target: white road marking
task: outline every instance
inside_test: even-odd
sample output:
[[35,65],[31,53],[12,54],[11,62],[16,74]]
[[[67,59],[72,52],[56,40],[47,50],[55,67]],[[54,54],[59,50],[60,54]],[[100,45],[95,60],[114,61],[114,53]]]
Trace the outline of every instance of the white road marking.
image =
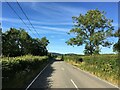
[[111,85],[112,86],[117,87],[115,88],[119,88],[119,87],[109,82],[98,77],[86,71],[84,71],[80,69],[78,69],[96,78],[106,83]]
[[28,86],[25,90],[29,89],[30,87],[38,77],[40,75],[41,75],[42,72],[47,68],[49,64],[48,63],[46,67],[44,67],[44,68],[33,80]]
[[[77,69],[81,71],[94,77],[100,80],[113,86],[119,89],[120,89],[120,87],[117,86],[109,82],[98,77],[94,75],[87,71],[81,70],[81,69],[77,67],[72,65],[72,66]],[[69,65],[71,65],[71,64],[66,63]]]
[[71,81],[77,90],[79,90],[77,86],[71,78]]

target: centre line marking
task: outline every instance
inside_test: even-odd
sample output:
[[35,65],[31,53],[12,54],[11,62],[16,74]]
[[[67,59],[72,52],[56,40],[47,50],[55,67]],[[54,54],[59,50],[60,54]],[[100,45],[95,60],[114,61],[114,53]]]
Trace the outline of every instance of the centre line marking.
[[79,90],[77,86],[71,78],[71,81],[77,90]]

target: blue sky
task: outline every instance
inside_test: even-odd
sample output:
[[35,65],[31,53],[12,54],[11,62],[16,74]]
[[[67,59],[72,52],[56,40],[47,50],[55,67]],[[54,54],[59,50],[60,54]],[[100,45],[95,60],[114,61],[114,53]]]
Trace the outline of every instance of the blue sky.
[[[107,12],[106,13],[106,17],[110,19],[113,19],[113,24],[115,27],[115,29],[117,29],[118,17],[118,3],[112,3],[108,2],[104,3],[100,2],[92,3],[94,2],[78,2],[72,3],[74,2],[68,3],[70,2],[56,3],[50,2],[46,3],[40,2],[21,2],[20,4],[26,13],[32,23],[41,37],[46,36],[48,40],[49,38],[50,43],[47,48],[48,48],[49,52],[68,53],[70,53],[83,54],[84,46],[84,45],[77,47],[78,46],[74,46],[76,47],[68,46],[65,42],[71,37],[73,36],[67,34],[69,31],[73,26],[72,16],[79,16],[79,14],[84,14],[89,10],[98,8],[99,10]],[[2,3],[2,21],[3,33],[11,27],[19,28],[23,28],[32,36],[30,37],[38,38],[37,34],[33,30],[34,34],[27,29],[26,27],[19,19],[7,4],[8,3]],[[16,3],[11,2],[10,4],[12,5],[12,6],[22,18],[28,25],[32,30],[32,28],[27,20]],[[100,53],[113,53],[112,51],[112,47],[110,48],[102,48],[101,50],[102,52]],[[113,41],[114,43],[118,40],[115,38],[110,38],[110,41]]]

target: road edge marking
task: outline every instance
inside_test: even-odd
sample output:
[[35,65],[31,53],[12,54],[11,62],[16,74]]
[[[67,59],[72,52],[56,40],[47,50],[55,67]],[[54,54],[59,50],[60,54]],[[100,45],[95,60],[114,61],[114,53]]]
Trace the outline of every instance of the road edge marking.
[[35,81],[38,77],[39,76],[40,76],[43,71],[47,68],[49,64],[47,64],[43,69],[43,70],[39,72],[39,73],[32,81],[27,87],[25,90],[28,90],[30,87]]
[[[72,64],[73,67],[81,71],[94,77],[102,81],[104,81],[104,82],[109,84],[119,89],[120,89],[120,87],[117,86],[105,80],[100,78],[101,77],[96,77],[98,76],[94,75],[87,71],[82,70],[79,68],[73,65]],[[69,65],[72,65],[68,63],[66,63]]]
[[72,84],[74,85],[77,90],[79,90],[77,86],[73,80],[71,79]]

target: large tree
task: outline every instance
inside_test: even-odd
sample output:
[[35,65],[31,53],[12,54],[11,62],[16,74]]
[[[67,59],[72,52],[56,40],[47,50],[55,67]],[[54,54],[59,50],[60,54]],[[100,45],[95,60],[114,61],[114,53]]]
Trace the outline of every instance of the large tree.
[[2,43],[3,45],[2,46],[3,50],[2,48],[3,55],[10,56],[16,56],[20,55],[19,42],[19,37],[20,31],[18,31],[18,30],[14,28],[10,28],[10,30],[5,32],[6,33],[2,33]]
[[49,39],[48,41],[46,37],[44,37],[40,39],[40,43],[43,45],[41,45],[43,49],[42,48],[42,53],[46,55],[48,54],[48,52],[47,47],[50,42],[49,43]]
[[117,37],[118,37],[118,42],[114,44],[113,49],[115,51],[119,52],[120,54],[120,28],[115,32],[114,36]]
[[103,11],[99,11],[98,9],[94,10],[90,10],[84,15],[81,14],[77,17],[74,16],[73,19],[74,25],[72,29],[70,30],[69,34],[73,33],[76,36],[74,37],[69,39],[67,42],[68,45],[75,45],[79,46],[85,44],[85,48],[84,53],[86,54],[90,54],[91,56],[94,52],[95,53],[99,54],[100,50],[100,45],[104,47],[109,46],[113,44],[106,39],[112,35],[112,30],[113,32],[114,28],[112,25],[113,20],[107,19],[105,16],[105,12]]
[[29,54],[36,55],[47,55],[48,51],[47,52],[47,48],[46,48],[49,43],[49,42],[46,37],[44,37],[40,39],[36,38],[32,38],[25,30],[20,28],[21,29],[10,28],[10,30],[9,30],[4,33],[2,33],[2,41],[3,45],[1,46],[3,46],[3,50],[1,51],[3,51],[3,55],[6,56],[16,56]]
[[20,28],[19,31],[20,31],[19,38],[19,48],[21,52],[21,55],[30,54],[31,54],[32,50],[31,52],[32,47],[33,49],[32,44],[32,38],[25,30]]

